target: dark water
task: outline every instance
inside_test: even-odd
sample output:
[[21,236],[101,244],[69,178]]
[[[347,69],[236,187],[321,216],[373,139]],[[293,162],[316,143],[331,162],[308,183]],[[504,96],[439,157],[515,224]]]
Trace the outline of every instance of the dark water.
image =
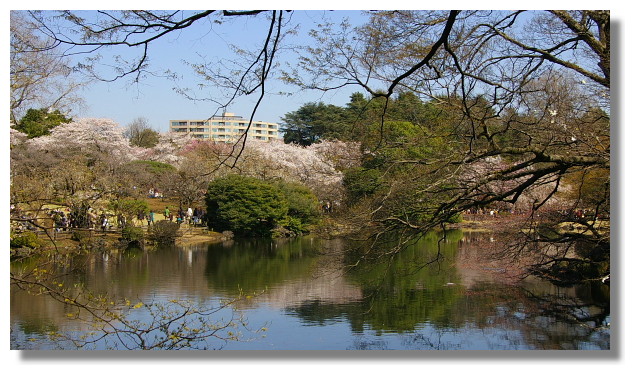
[[[350,245],[339,241],[327,241],[310,238],[287,240],[249,240],[175,248],[171,247],[150,251],[134,250],[115,253],[96,253],[73,258],[56,266],[56,272],[67,274],[57,280],[66,285],[80,285],[95,295],[129,299],[127,307],[118,302],[113,308],[129,309],[131,318],[148,325],[158,320],[156,311],[145,307],[185,301],[202,306],[213,306],[242,295],[232,309],[226,308],[205,317],[205,321],[237,321],[244,323],[231,328],[231,337],[242,335],[240,341],[227,341],[212,337],[192,343],[194,348],[235,349],[363,350],[368,349],[446,350],[465,349],[609,349],[610,334],[609,287],[600,283],[589,283],[572,287],[558,287],[542,280],[528,279],[519,282],[509,276],[510,272],[475,260],[485,238],[456,231],[441,243],[432,235],[388,260],[361,264],[351,270],[344,267],[359,258],[341,255],[339,251]],[[73,317],[73,309],[46,296],[35,296],[11,289],[11,348],[16,349],[76,348],[73,343],[59,338],[68,335],[76,338],[91,330],[91,326]],[[83,348],[123,348],[112,335]],[[13,263],[12,272],[34,266],[34,262]],[[139,301],[143,301],[144,308],[130,309]],[[441,260],[433,261],[438,252],[444,255]]]

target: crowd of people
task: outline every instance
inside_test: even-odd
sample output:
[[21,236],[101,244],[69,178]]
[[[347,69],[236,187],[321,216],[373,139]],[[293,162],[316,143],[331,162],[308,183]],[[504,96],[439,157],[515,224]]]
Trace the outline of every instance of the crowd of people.
[[[103,211],[99,215],[94,208],[83,205],[78,207],[74,206],[64,209],[59,208],[50,210],[48,211],[48,215],[52,220],[56,232],[67,231],[72,228],[100,229],[104,231],[112,229],[114,225],[111,221],[110,215],[107,212]],[[122,228],[125,223],[125,218],[120,213],[117,217],[117,223]]]
[[12,229],[19,232],[27,230],[36,231],[43,228],[50,227],[50,224],[45,224],[41,219],[50,220],[55,232],[65,232],[77,228],[89,229],[106,231],[115,228],[120,229],[129,224],[135,226],[152,225],[159,220],[164,220],[194,226],[203,226],[207,223],[205,210],[198,207],[185,209],[181,207],[173,213],[167,205],[161,214],[156,214],[152,209],[148,212],[139,212],[136,217],[132,219],[132,223],[121,213],[113,214],[104,210],[98,213],[95,209],[86,205],[72,206],[64,208],[45,209],[39,217],[28,215],[12,205],[11,209],[12,223]]
[[523,214],[524,211],[510,207],[502,208],[490,208],[487,207],[483,208],[472,208],[467,210],[462,213],[468,215],[486,215],[492,217],[497,217],[501,215],[519,214]]
[[[165,220],[167,220],[171,222],[175,222],[180,224],[184,223],[188,225],[198,226],[206,224],[206,212],[201,208],[197,207],[193,209],[189,207],[185,210],[180,206],[176,213],[170,210],[167,205],[162,213]],[[148,225],[152,225],[155,221],[155,214],[152,210],[144,217],[148,224]],[[139,217],[144,214],[140,213]]]

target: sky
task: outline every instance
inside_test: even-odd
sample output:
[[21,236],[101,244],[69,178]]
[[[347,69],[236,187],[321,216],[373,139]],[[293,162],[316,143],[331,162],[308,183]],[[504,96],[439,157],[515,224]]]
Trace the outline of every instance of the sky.
[[[124,127],[138,117],[146,118],[155,130],[163,132],[168,130],[169,120],[184,119],[205,119],[214,114],[218,106],[213,103],[188,99],[174,90],[177,85],[183,87],[196,87],[201,81],[184,62],[196,63],[217,58],[230,58],[234,55],[226,48],[227,43],[234,43],[244,48],[254,47],[256,43],[264,39],[267,24],[249,24],[245,18],[236,20],[227,28],[219,28],[215,26],[210,30],[209,24],[203,23],[187,29],[175,36],[160,39],[149,46],[150,69],[159,72],[169,69],[180,74],[180,79],[176,81],[160,76],[148,76],[135,85],[124,79],[113,82],[100,82],[89,85],[82,93],[86,106],[77,113],[77,117],[110,118]],[[345,105],[352,93],[361,89],[340,90],[336,93],[310,92],[298,92],[297,88],[272,79],[268,84],[268,91],[273,94],[266,96],[256,113],[255,120],[277,122],[287,113],[294,111],[307,102],[320,101],[337,105]],[[305,33],[326,15],[337,20],[347,17],[352,23],[360,23],[364,19],[359,11],[294,11],[291,21],[302,25],[301,30],[290,42],[296,45],[306,45],[311,43],[311,39]],[[253,94],[250,98],[236,100],[226,111],[249,118],[257,96]],[[222,96],[212,89],[203,91],[210,97],[221,100]],[[121,51],[105,50],[100,53],[105,56],[123,53]],[[293,51],[284,50],[282,58],[293,57]],[[278,95],[274,93],[293,91],[293,95]]]

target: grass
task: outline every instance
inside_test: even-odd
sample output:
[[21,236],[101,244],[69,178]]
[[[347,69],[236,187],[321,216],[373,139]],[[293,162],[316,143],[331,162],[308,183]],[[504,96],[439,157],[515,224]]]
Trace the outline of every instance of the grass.
[[148,197],[142,199],[147,202],[149,209],[157,213],[163,213],[167,205],[169,211],[176,214],[179,208],[179,204],[178,200],[174,199],[166,198],[146,198]]

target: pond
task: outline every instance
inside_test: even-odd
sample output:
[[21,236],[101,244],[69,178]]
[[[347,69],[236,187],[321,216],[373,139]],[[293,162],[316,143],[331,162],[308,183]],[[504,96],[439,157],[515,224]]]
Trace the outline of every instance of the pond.
[[[188,332],[213,328],[205,323],[214,322],[215,335],[191,342],[193,349],[254,350],[363,350],[372,349],[407,350],[490,350],[561,349],[610,350],[610,291],[608,286],[598,282],[565,287],[530,278],[519,280],[509,277],[508,271],[476,262],[483,243],[493,241],[491,235],[454,231],[441,242],[434,234],[422,239],[387,261],[363,263],[353,268],[343,267],[354,262],[339,251],[351,244],[341,240],[322,240],[310,237],[275,240],[242,240],[177,247],[171,246],[149,251],[137,249],[118,252],[96,252],[79,256],[56,265],[60,284],[80,286],[95,296],[108,296],[110,302],[125,297],[126,304],[110,305],[129,313],[128,321],[147,328],[161,319],[172,319],[164,306],[185,301],[190,305],[217,307],[227,301],[240,299],[228,307],[195,318],[203,318],[189,323]],[[45,295],[34,296],[12,287],[11,294],[11,349],[74,349],[78,343],[66,339],[89,341],[105,331],[85,323],[74,309]],[[138,337],[111,334],[82,348],[86,349],[135,348]],[[143,341],[161,340],[171,335],[160,329],[148,332]],[[13,272],[33,264],[28,262],[13,262]],[[171,327],[179,324],[175,318]]]

